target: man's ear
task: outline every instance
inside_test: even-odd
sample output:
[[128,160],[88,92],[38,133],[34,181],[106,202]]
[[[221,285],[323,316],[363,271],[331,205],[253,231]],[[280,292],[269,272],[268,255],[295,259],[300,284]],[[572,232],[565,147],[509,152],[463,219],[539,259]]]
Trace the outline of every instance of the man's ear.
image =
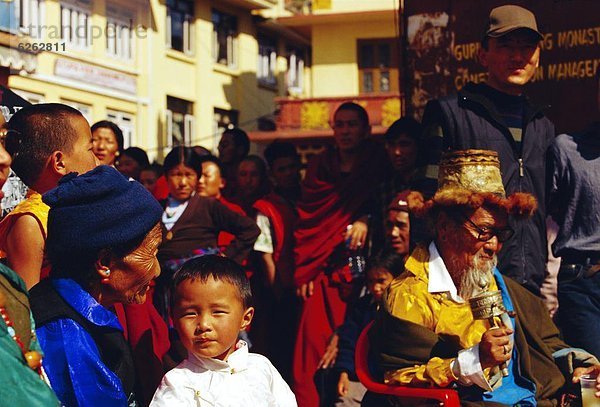
[[49,167],[53,172],[62,176],[66,175],[69,171],[68,172],[67,166],[65,162],[65,156],[62,151],[58,150],[59,151],[54,151],[51,155],[49,159]]
[[242,318],[242,322],[240,327],[240,331],[244,330],[248,327],[249,327],[252,321],[254,313],[254,308],[252,307],[248,307],[245,311]]

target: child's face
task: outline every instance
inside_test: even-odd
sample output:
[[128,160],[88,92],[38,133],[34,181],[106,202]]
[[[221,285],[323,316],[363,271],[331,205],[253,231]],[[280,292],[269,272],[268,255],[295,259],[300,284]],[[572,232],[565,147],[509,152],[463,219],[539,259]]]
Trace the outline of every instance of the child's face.
[[380,302],[386,289],[391,283],[394,278],[392,274],[386,269],[382,268],[372,268],[367,271],[367,286],[376,301]]
[[254,312],[252,307],[245,309],[238,294],[238,289],[232,284],[225,281],[216,280],[211,276],[204,282],[197,280],[184,280],[177,287],[175,291],[175,303],[173,309],[173,318],[175,327],[185,348],[196,356],[202,358],[216,358],[224,361],[235,350],[235,346],[239,332],[249,326]]

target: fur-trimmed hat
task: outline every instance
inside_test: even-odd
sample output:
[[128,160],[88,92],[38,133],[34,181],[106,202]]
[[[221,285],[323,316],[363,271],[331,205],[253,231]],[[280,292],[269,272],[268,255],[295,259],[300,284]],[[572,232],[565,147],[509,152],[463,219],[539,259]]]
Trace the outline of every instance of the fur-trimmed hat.
[[463,206],[476,209],[484,205],[500,208],[508,214],[520,217],[530,217],[537,208],[537,201],[531,194],[518,192],[506,197],[501,176],[498,154],[492,150],[459,150],[445,153],[441,159],[438,176],[438,189],[432,199],[426,201],[420,192],[411,192],[407,198],[410,211],[418,216],[424,216],[432,209],[437,208]]

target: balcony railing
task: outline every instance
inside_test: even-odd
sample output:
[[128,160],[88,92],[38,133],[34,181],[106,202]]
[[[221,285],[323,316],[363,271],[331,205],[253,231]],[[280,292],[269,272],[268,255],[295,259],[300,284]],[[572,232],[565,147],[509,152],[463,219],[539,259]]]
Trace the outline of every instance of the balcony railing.
[[400,117],[400,93],[387,93],[380,94],[340,97],[294,99],[296,98],[275,98],[278,106],[278,113],[276,123],[278,131],[291,132],[319,132],[328,131],[335,111],[340,104],[347,101],[352,101],[362,106],[367,110],[374,133],[381,133]]

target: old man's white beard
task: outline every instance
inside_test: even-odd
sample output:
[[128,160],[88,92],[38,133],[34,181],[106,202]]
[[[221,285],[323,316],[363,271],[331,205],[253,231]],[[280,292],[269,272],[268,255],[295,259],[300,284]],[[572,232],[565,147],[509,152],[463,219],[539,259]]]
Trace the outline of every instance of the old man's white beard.
[[480,259],[476,257],[473,258],[470,265],[465,269],[460,280],[460,285],[459,294],[463,299],[467,301],[471,298],[487,290],[492,280],[494,270],[497,264],[497,257],[494,255],[492,259],[488,260]]

